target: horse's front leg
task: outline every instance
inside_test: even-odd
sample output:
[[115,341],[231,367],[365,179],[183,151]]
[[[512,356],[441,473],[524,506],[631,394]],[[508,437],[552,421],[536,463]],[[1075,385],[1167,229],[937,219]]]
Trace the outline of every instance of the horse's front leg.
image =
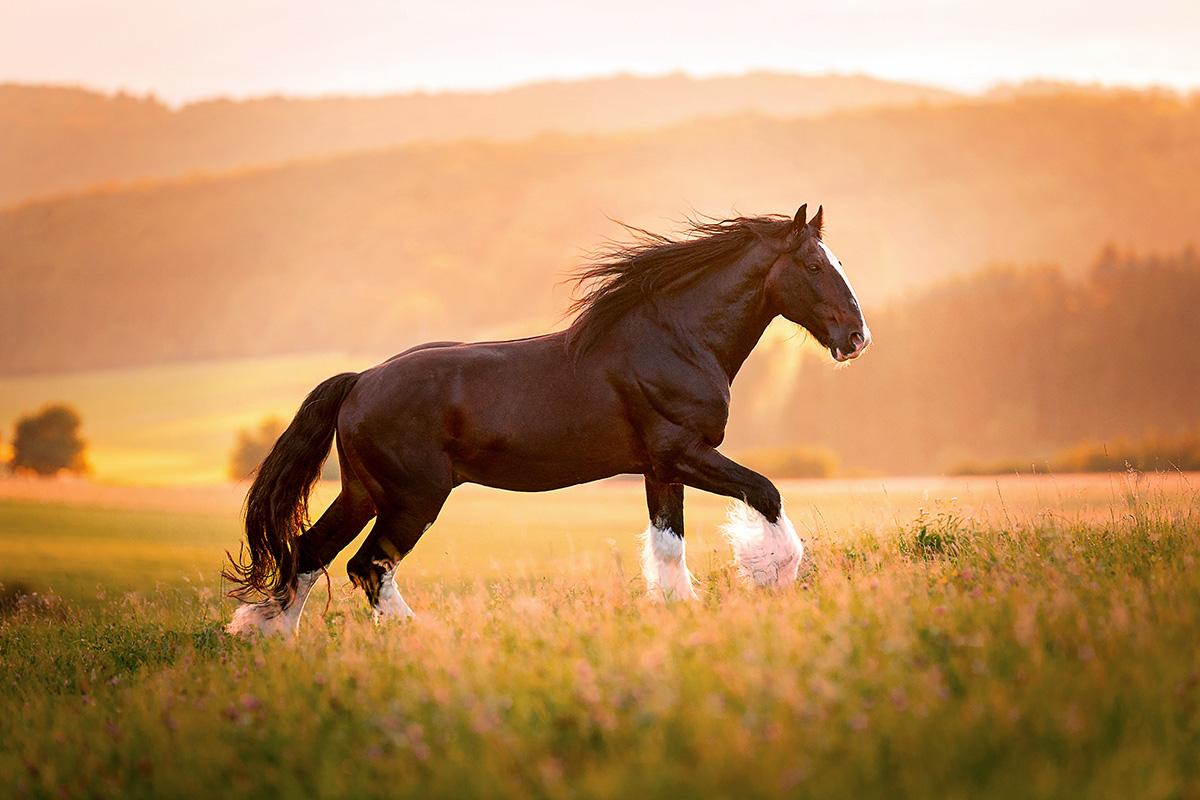
[[779,492],[769,479],[729,459],[710,446],[697,442],[686,445],[664,448],[653,463],[656,480],[682,484],[742,501],[731,505],[723,533],[733,548],[738,567],[743,576],[758,584],[782,588],[795,582],[804,548],[783,509]]
[[684,497],[684,485],[664,483],[646,475],[645,482],[650,524],[643,535],[642,570],[650,593],[668,600],[697,599],[692,577],[686,566],[683,507]]

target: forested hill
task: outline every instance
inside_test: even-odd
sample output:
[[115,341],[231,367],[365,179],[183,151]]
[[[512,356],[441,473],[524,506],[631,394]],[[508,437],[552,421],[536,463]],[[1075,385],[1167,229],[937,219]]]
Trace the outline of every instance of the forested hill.
[[735,385],[731,445],[776,447],[782,442],[830,447],[846,469],[896,474],[940,472],[969,464],[1044,461],[1061,450],[1086,442],[1112,443],[1119,438],[1135,440],[1154,432],[1167,436],[1200,429],[1200,258],[1190,249],[1171,256],[1136,258],[1107,250],[1082,280],[1069,279],[1059,269],[999,269],[941,285],[867,315],[875,342],[865,355],[843,368],[831,367],[826,358],[808,357],[800,370],[786,374],[787,387],[772,408],[754,408],[755,398],[775,397],[780,376],[772,367],[780,353],[756,352]]
[[0,375],[313,351],[393,352],[421,339],[471,337],[482,329],[533,320],[520,333],[541,333],[567,304],[562,279],[588,249],[623,233],[605,215],[660,232],[690,210],[715,215],[793,211],[800,203],[825,204],[829,243],[844,261],[865,307],[872,308],[903,291],[996,263],[1058,263],[1069,273],[1081,273],[1105,241],[1141,252],[1177,250],[1196,239],[1200,205],[1200,104],[1139,95],[1048,97],[1001,103],[849,113],[811,120],[771,120],[755,116],[693,123],[657,132],[606,137],[545,137],[525,142],[423,145],[229,175],[180,181],[27,204],[0,213]]
[[751,112],[782,117],[809,116],[839,110],[953,101],[957,96],[944,90],[888,82],[863,76],[802,76],[761,73],[737,77],[694,79],[681,75],[656,78],[621,77],[574,82],[538,84],[492,93],[411,94],[368,98],[268,98],[242,101],[214,100],[172,109],[152,98],[106,96],[79,89],[0,85],[0,207],[51,193],[80,190],[98,184],[229,170],[421,141],[519,139],[550,131],[583,134],[602,134],[658,128],[701,117],[709,118]]

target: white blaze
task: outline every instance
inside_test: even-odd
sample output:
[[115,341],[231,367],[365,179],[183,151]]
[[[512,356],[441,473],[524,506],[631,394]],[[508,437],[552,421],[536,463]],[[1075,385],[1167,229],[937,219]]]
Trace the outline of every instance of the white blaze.
[[[840,261],[828,246],[823,241],[818,241],[819,246],[826,256],[830,263],[842,278],[856,305],[861,306]],[[869,330],[864,320],[862,328],[862,333],[865,341],[856,353],[865,348],[870,342],[871,338]]]
[[845,281],[846,277],[844,270],[840,261],[828,246],[822,241],[818,241],[818,245],[826,256],[828,261],[834,266],[837,271],[843,278]]
[[828,260],[842,278],[850,292],[856,303],[859,302],[840,261],[828,246],[823,241],[818,241],[819,246],[826,256]]

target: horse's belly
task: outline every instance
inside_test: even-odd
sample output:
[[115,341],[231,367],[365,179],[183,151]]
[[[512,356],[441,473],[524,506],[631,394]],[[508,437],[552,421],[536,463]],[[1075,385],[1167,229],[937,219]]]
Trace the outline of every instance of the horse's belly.
[[500,489],[522,492],[538,492],[555,490],[603,479],[629,470],[566,471],[558,472],[530,471],[523,473],[512,470],[503,470],[472,475],[460,475],[462,481]]
[[645,466],[622,441],[598,441],[587,447],[579,447],[580,442],[565,440],[552,447],[532,448],[527,441],[509,446],[492,446],[452,455],[454,473],[459,480],[514,491],[543,491],[562,488],[605,478],[618,474],[644,472]]

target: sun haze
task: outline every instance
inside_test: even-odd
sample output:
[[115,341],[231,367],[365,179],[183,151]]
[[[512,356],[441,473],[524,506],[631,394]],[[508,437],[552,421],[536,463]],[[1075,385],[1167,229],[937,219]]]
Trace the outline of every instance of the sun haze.
[[0,82],[80,84],[108,91],[152,92],[174,103],[215,96],[378,94],[398,91],[495,88],[529,82],[616,74],[661,75],[679,71],[702,77],[758,70],[859,73],[975,91],[998,82],[1041,78],[1129,85],[1161,84],[1183,90],[1200,86],[1199,5],[1189,0],[1146,0],[1132,13],[1126,1],[871,0],[813,4],[747,0],[732,10],[728,3],[618,0],[578,3],[452,1],[416,4],[371,0],[299,4],[282,0],[214,0],[206,2],[43,0],[0,5]]

